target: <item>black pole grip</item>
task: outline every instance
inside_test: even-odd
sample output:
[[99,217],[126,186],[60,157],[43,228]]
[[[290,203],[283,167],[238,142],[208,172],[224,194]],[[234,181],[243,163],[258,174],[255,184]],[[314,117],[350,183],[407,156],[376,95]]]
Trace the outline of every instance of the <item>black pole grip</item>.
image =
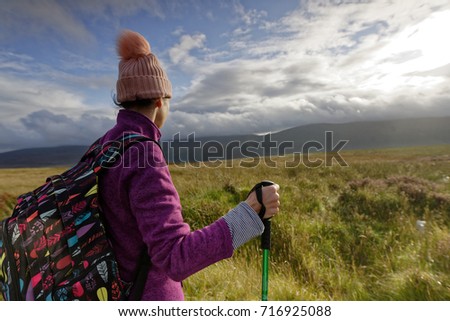
[[270,250],[270,245],[271,223],[270,219],[264,219],[265,211],[266,210],[265,206],[262,201],[262,188],[263,186],[267,186],[274,185],[274,182],[266,180],[263,181],[255,185],[249,193],[249,196],[254,190],[256,193],[257,199],[258,201],[261,205],[261,209],[259,213],[258,212],[259,216],[263,222],[264,226],[264,231],[261,237],[261,248]]
[[264,251],[264,249],[270,250],[271,244],[271,220],[269,219],[263,220],[264,228],[265,226],[264,231],[261,237],[261,247]]

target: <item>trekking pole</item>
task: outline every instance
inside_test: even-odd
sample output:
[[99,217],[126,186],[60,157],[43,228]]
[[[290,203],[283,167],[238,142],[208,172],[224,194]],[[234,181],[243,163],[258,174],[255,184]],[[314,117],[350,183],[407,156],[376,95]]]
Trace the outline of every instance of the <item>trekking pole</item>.
[[269,218],[263,221],[265,229],[261,237],[261,247],[263,251],[262,272],[262,294],[261,301],[268,301],[268,297],[269,267],[269,261],[270,245],[271,222]]
[[264,231],[261,237],[261,247],[263,251],[262,270],[262,284],[261,301],[268,301],[268,293],[269,271],[269,261],[270,245],[271,227],[271,223],[270,219],[263,219],[266,209],[263,203],[262,198],[262,187],[267,186],[274,185],[274,183],[270,181],[262,181],[254,186],[252,190],[249,193],[249,194],[255,191],[258,202],[261,204],[261,209],[259,213],[260,218],[263,220],[264,227]]

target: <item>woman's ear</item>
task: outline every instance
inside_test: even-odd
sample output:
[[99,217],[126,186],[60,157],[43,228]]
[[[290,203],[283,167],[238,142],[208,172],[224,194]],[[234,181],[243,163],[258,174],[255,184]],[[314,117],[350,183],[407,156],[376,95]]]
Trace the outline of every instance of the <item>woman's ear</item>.
[[155,105],[157,108],[163,107],[162,106],[162,98],[158,98],[157,100],[156,98]]

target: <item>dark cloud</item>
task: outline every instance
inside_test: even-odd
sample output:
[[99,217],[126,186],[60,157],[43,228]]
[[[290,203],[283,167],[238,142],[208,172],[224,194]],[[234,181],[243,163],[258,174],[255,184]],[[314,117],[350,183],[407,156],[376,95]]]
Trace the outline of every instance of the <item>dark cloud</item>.
[[8,125],[0,124],[0,151],[4,151],[13,149],[49,146],[74,145],[88,145],[103,134],[114,125],[114,121],[106,117],[101,117],[85,113],[78,118],[74,118],[61,114],[56,114],[46,110],[41,110],[31,113],[20,119],[20,123]]

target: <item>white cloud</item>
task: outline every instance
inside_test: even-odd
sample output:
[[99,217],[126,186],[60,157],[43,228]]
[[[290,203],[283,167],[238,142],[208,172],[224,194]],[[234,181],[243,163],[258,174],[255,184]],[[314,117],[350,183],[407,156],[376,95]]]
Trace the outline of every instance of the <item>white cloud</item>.
[[244,6],[238,1],[234,1],[233,4],[233,9],[239,18],[239,20],[243,22],[246,25],[253,25],[259,23],[261,19],[267,16],[267,12],[263,10],[259,11],[260,10],[252,9],[246,10]]
[[248,35],[251,31],[251,29],[249,28],[245,28],[239,27],[234,30],[233,29],[232,35],[236,37],[237,36],[243,36]]
[[4,51],[0,51],[0,70],[6,70],[22,72],[27,70],[30,62],[32,63],[34,60],[32,57],[27,55],[14,53],[15,52]]
[[4,120],[6,110],[11,110],[10,115],[18,115],[14,118],[20,117],[25,111],[30,112],[34,110],[38,110],[43,108],[52,110],[68,110],[75,111],[84,108],[82,97],[75,93],[69,91],[62,87],[50,82],[35,80],[28,80],[12,76],[0,75],[0,95],[3,99],[0,103]]
[[[78,117],[87,111],[100,114],[104,113],[106,108],[110,108],[112,104],[111,94],[109,91],[113,84],[110,77],[74,77],[70,79],[66,79],[60,78],[56,81],[40,80],[36,78],[11,75],[0,73],[0,106],[2,122],[10,123],[15,122],[25,115],[43,109],[55,113],[61,113],[72,116]],[[104,98],[96,99],[94,103],[93,98],[84,93],[88,88],[97,91],[101,86],[101,93],[96,95]]]
[[185,33],[185,31],[183,27],[179,26],[171,33],[171,34],[175,36],[180,36]]
[[172,63],[177,64],[182,63],[187,64],[192,63],[192,61],[196,59],[190,55],[190,51],[194,49],[200,49],[204,47],[204,43],[206,40],[206,36],[203,34],[197,34],[193,35],[184,35],[180,37],[180,42],[173,47],[169,49],[169,55]]

